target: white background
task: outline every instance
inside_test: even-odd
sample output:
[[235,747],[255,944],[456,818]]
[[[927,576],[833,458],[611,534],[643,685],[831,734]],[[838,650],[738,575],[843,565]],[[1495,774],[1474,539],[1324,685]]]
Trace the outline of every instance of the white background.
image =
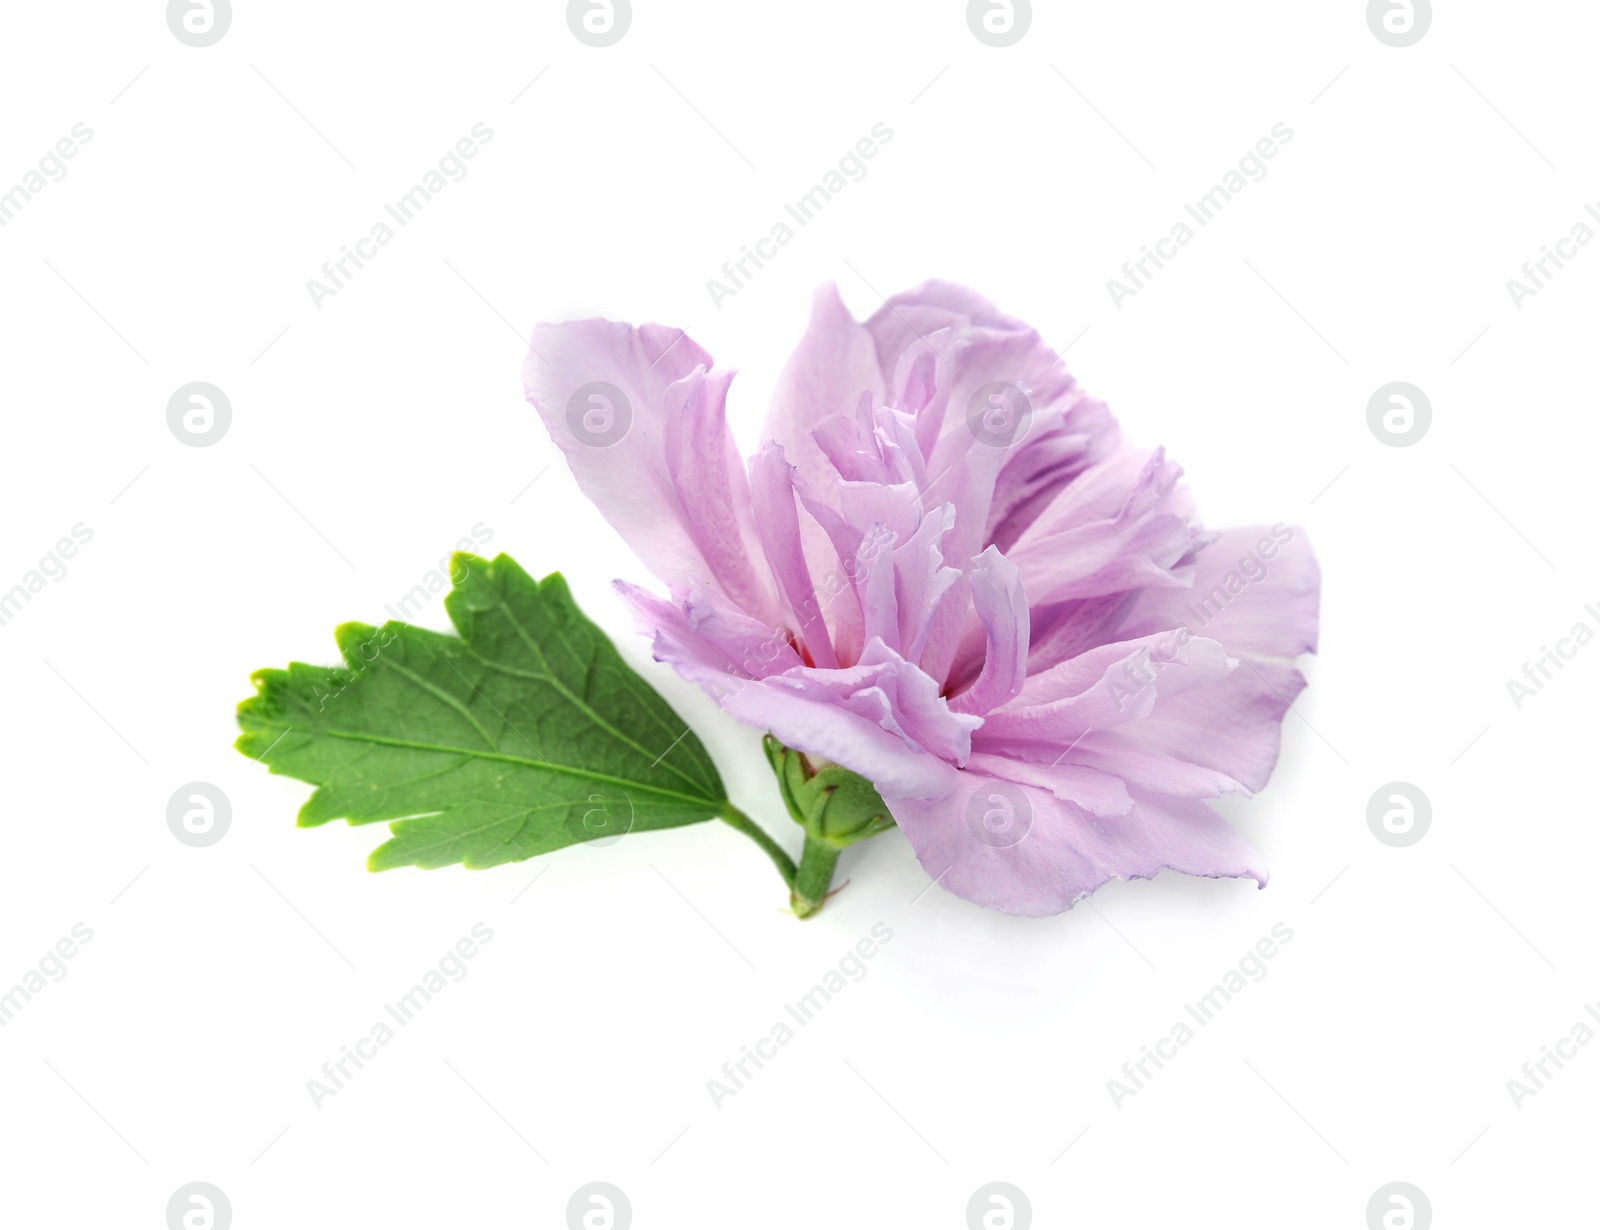
[[[238,3],[227,37],[203,50],[182,45],[147,1],[8,7],[0,47],[0,191],[82,121],[94,138],[0,233],[5,399],[0,590],[15,584],[79,521],[94,538],[1,632],[7,843],[0,883],[0,984],[10,985],[80,921],[95,937],[0,1033],[5,1221],[19,1226],[162,1227],[170,1194],[197,1179],[226,1191],[236,1227],[564,1226],[569,1195],[596,1178],[626,1191],[637,1227],[965,1226],[968,1197],[992,1179],[1020,1186],[1039,1226],[1365,1227],[1368,1197],[1395,1179],[1426,1191],[1437,1227],[1569,1224],[1591,1196],[1600,1047],[1590,1046],[1518,1110],[1505,1085],[1600,999],[1593,955],[1593,689],[1600,648],[1587,648],[1519,712],[1505,685],[1599,601],[1592,532],[1597,244],[1517,310],[1504,284],[1600,201],[1592,74],[1600,14],[1592,4],[1446,3],[1414,47],[1381,44],[1358,1],[1039,5],[1027,37],[1004,51],[979,43],[953,0],[636,3],[627,37],[596,50],[570,34],[561,3]],[[1324,567],[1323,641],[1269,790],[1226,810],[1267,857],[1270,886],[1178,877],[1110,886],[1065,916],[1031,921],[984,912],[933,888],[896,832],[845,855],[846,890],[806,924],[782,914],[782,884],[755,848],[721,825],[698,826],[482,873],[362,870],[381,829],[293,827],[308,789],[232,752],[233,710],[258,666],[334,660],[333,625],[381,618],[478,521],[533,572],[564,571],[583,604],[707,742],[737,801],[797,849],[752,732],[650,660],[608,582],[647,575],[578,492],[519,389],[523,340],[536,322],[592,315],[681,325],[739,376],[729,410],[747,452],[815,284],[835,278],[858,316],[930,275],[966,281],[1038,328],[1140,443],[1164,443],[1185,466],[1208,524],[1302,523]],[[824,214],[719,311],[704,285],[881,120],[895,137]],[[320,1110],[305,1087],[478,921],[495,933],[469,970]],[[1105,285],[1280,121],[1294,140],[1141,294],[1114,308]],[[495,135],[450,187],[320,311],[305,286],[481,120]],[[1117,1107],[1106,1086],[1280,920],[1295,938],[1141,1093]],[[894,939],[742,1092],[716,1109],[706,1086],[878,922]],[[1428,392],[1434,425],[1414,447],[1387,448],[1366,427],[1368,396],[1395,379]],[[169,796],[196,779],[227,792],[233,826],[209,849],[180,845],[165,824]],[[219,444],[188,448],[167,429],[167,398],[197,379],[227,392],[234,422]],[[1373,839],[1366,801],[1396,779],[1432,799],[1432,830],[1405,850]]]

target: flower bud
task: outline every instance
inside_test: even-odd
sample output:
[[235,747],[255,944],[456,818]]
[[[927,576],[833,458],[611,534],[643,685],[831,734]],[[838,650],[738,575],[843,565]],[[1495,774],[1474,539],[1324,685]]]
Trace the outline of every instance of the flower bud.
[[790,816],[804,828],[808,837],[839,849],[895,826],[887,805],[869,780],[839,765],[787,747],[769,733],[763,743]]

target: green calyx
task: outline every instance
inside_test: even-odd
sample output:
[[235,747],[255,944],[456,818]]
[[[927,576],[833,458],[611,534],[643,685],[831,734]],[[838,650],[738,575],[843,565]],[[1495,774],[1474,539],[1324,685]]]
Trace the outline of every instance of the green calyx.
[[803,827],[808,837],[840,849],[893,827],[894,821],[884,800],[867,779],[830,761],[817,765],[803,753],[787,747],[769,734],[764,739],[764,747],[791,817]]
[[806,754],[790,748],[771,735],[765,736],[764,747],[788,811],[805,832],[804,851],[792,885],[791,908],[802,919],[817,912],[826,898],[840,851],[851,844],[894,827],[893,815],[870,781],[832,762],[813,762]]

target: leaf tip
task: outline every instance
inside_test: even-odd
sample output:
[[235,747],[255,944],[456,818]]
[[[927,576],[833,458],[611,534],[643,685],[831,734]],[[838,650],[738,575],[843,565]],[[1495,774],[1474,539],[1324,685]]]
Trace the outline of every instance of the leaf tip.
[[450,574],[454,582],[459,585],[463,579],[472,575],[490,568],[505,557],[503,553],[493,561],[469,551],[456,550],[452,552],[450,558]]
[[370,873],[377,873],[408,865],[412,861],[399,850],[401,844],[397,838],[393,838],[372,850],[366,861],[366,870]]
[[[540,580],[531,582],[540,599],[550,601],[554,610],[563,610],[568,607],[578,609],[566,579],[560,571],[553,571]],[[579,614],[583,617],[580,609]]]
[[335,641],[343,658],[352,669],[359,670],[371,660],[372,655],[367,647],[379,640],[379,632],[389,629],[390,625],[386,624],[383,630],[360,621],[349,621],[336,626],[334,630]]

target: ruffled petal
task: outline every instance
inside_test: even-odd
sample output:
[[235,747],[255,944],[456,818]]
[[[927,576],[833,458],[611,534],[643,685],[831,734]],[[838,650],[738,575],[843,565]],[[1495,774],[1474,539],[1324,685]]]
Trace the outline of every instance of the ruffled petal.
[[794,483],[794,471],[786,459],[781,446],[773,442],[751,459],[750,478],[756,519],[764,552],[786,603],[814,663],[824,667],[835,667],[838,662],[808,566],[802,539]]
[[808,483],[826,498],[833,499],[837,478],[834,470],[811,434],[830,415],[852,415],[863,393],[869,394],[872,405],[884,401],[884,383],[871,336],[850,314],[840,298],[836,286],[830,283],[819,288],[814,296],[810,326],[783,371],[768,412],[763,438],[777,441]]
[[1033,783],[999,775],[1005,767],[988,765],[994,772],[961,771],[959,788],[950,795],[936,800],[885,797],[897,822],[905,832],[923,868],[946,890],[978,905],[1017,915],[1040,916],[1062,912],[1112,879],[1150,878],[1164,868],[1207,877],[1251,877],[1263,886],[1267,880],[1260,857],[1236,831],[1203,803],[1132,790],[1128,812],[1112,817],[1095,815]]
[[595,320],[537,327],[523,371],[526,392],[567,461],[580,487],[652,572],[670,585],[686,586],[693,578],[715,583],[753,614],[764,618],[775,614],[770,582],[754,561],[761,560],[751,514],[747,482],[724,418],[728,373],[710,374],[711,358],[682,332],[651,324],[635,328],[623,323]]
[[985,750],[1007,752],[1029,745],[1063,751],[1093,732],[1132,723],[1198,685],[1224,678],[1236,665],[1218,642],[1172,633],[1103,646],[1030,678],[1014,700],[988,715],[975,743]]
[[1151,590],[1138,595],[1123,625],[1126,636],[1139,636],[1155,630],[1184,626],[1223,642],[1233,652],[1243,651],[1285,659],[1316,651],[1321,574],[1304,529],[1279,523],[1272,527],[1235,528],[1223,531],[1197,553],[1191,588]]
[[957,769],[948,762],[914,746],[899,734],[884,729],[879,718],[855,711],[837,702],[838,698],[792,686],[785,675],[732,688],[720,699],[727,712],[742,721],[770,732],[788,746],[839,764],[872,781],[881,792],[907,798],[937,798],[948,794],[955,785]]
[[1113,773],[1077,764],[1035,763],[975,751],[964,768],[983,774],[1047,790],[1058,799],[1071,803],[1098,816],[1124,816],[1134,805],[1125,782]]
[[872,640],[855,666],[836,669],[802,667],[737,687],[719,699],[726,710],[742,720],[766,728],[791,747],[837,762],[873,781],[882,792],[933,798],[953,788],[955,767],[967,761],[978,718],[952,712],[932,679],[878,640]]
[[1283,719],[1307,681],[1290,662],[1246,653],[1237,657],[1238,666],[1227,678],[1208,682],[1155,707],[1149,715],[1122,728],[1126,733],[1154,750],[1233,779],[1251,793],[1264,788],[1278,759]]
[[982,553],[970,578],[976,615],[986,631],[987,649],[981,672],[971,688],[956,696],[951,705],[958,711],[983,715],[1013,700],[1024,688],[1029,639],[1029,613],[1018,569],[992,546]]
[[1195,542],[1189,498],[1176,487],[1183,472],[1158,449],[1147,455],[1126,450],[1090,471],[1058,495],[1006,554],[1022,571],[1024,583],[1035,603],[1047,603],[1112,595],[1147,587],[1177,587],[1187,585],[1191,574],[1190,557]]
[[928,636],[939,613],[948,603],[953,589],[961,579],[960,570],[947,566],[942,546],[955,521],[954,509],[947,504],[926,513],[914,534],[893,548],[894,581],[897,597],[898,647],[907,659],[920,664]]
[[671,665],[685,678],[712,689],[727,689],[734,681],[776,674],[804,665],[783,632],[752,619],[708,587],[696,586],[677,603],[666,600],[620,580],[614,586],[636,616],[641,632],[653,638],[653,658]]
[[[1147,720],[1137,720],[1121,727],[1091,732],[1080,739],[1062,756],[1064,762],[1075,767],[1092,768],[1115,774],[1130,787],[1138,787],[1180,798],[1213,798],[1229,794],[1246,794],[1250,792],[1240,781],[1226,773],[1188,759],[1182,754],[1192,750],[1192,741],[1180,741],[1174,752],[1164,750],[1148,737],[1152,727]],[[1163,715],[1170,724],[1172,716]]]

